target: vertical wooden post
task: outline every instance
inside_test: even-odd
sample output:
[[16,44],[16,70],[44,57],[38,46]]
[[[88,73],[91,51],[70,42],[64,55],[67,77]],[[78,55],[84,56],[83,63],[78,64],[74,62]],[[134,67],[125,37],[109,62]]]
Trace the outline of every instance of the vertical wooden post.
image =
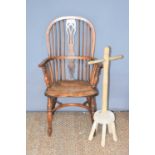
[[102,106],[102,112],[106,112],[107,110],[108,96],[108,86],[109,82],[108,84],[109,80],[109,59],[110,51],[110,47],[106,47],[104,50],[104,62],[103,60],[104,71],[103,76],[104,74],[103,80],[103,84],[102,82],[103,86],[103,90],[102,103],[103,101]]

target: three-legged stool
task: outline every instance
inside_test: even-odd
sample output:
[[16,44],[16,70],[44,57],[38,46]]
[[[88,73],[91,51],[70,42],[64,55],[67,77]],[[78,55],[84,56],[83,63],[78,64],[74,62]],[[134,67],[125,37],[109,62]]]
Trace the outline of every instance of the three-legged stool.
[[96,112],[95,111],[94,117],[94,121],[90,134],[88,139],[91,141],[93,138],[93,136],[96,129],[97,131],[98,124],[102,124],[102,133],[101,146],[104,147],[105,145],[106,129],[108,125],[108,128],[109,134],[112,134],[114,142],[115,141],[117,141],[117,138],[115,126],[115,117],[113,113],[111,111],[101,112],[101,110]]

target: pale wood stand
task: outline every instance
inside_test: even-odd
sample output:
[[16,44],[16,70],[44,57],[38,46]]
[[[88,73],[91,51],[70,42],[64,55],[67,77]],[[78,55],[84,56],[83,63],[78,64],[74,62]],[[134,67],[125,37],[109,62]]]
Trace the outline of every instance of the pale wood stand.
[[105,145],[106,128],[108,125],[108,129],[109,133],[113,135],[113,140],[116,141],[117,141],[117,137],[115,125],[115,118],[114,113],[108,110],[107,111],[108,99],[108,94],[109,70],[109,62],[112,60],[117,60],[123,58],[123,56],[118,56],[110,57],[110,48],[108,47],[107,46],[104,50],[104,59],[100,60],[89,61],[89,64],[100,63],[102,62],[103,64],[104,69],[103,78],[103,85],[102,106],[102,110],[100,110],[96,112],[95,113],[93,119],[94,117],[94,123],[93,123],[91,131],[88,139],[91,141],[95,132],[97,129],[98,124],[102,124],[102,135],[101,146],[104,147]]

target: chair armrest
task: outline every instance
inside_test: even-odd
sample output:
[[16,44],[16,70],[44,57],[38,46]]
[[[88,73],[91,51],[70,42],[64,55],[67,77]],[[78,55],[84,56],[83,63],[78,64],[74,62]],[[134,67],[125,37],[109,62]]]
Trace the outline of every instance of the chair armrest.
[[53,57],[49,57],[45,59],[37,66],[41,67],[42,71],[43,71],[44,79],[46,86],[49,87],[52,85],[54,77],[53,79],[54,74],[53,76],[52,66],[50,62],[50,60],[53,60]]
[[46,58],[37,66],[41,67],[45,67],[46,65],[49,61],[55,59],[53,57],[49,57],[47,58]]
[[90,84],[94,87],[96,87],[97,84],[99,79],[100,72],[103,67],[103,64],[101,63],[95,63],[97,64],[93,64],[92,63],[93,67],[91,74]]

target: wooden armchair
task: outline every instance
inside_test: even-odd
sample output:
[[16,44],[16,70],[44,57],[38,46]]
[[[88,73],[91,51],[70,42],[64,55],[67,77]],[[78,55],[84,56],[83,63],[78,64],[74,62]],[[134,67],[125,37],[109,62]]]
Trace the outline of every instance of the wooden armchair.
[[[50,136],[52,132],[52,120],[54,112],[59,109],[64,107],[71,106],[75,106],[87,109],[91,115],[91,119],[93,122],[93,114],[96,110],[96,104],[95,97],[98,93],[96,86],[98,81],[100,69],[103,67],[100,64],[88,65],[88,61],[94,60],[95,38],[95,30],[91,22],[81,17],[68,16],[66,17],[61,17],[54,20],[49,24],[46,34],[46,39],[48,51],[49,56],[38,65],[41,67],[44,75],[44,79],[47,87],[45,94],[48,98],[47,110],[48,128],[48,135]],[[85,97],[87,100],[83,103],[67,103],[63,104],[56,99],[59,97]]]

